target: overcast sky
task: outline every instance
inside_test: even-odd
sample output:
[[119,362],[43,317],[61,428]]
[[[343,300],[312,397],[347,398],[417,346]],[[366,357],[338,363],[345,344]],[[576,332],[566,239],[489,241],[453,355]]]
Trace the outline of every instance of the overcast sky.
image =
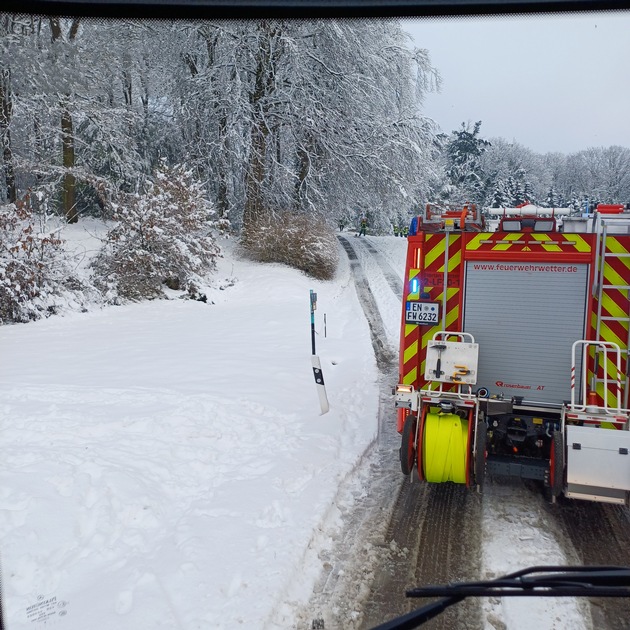
[[423,113],[435,120],[447,134],[459,128],[462,122],[482,120],[481,135],[487,138],[499,136],[519,143],[537,152],[557,151],[569,153],[593,146],[620,145],[630,147],[630,11],[552,16],[428,19],[404,21],[404,26],[414,38],[417,47],[428,49],[433,65],[439,70],[443,81],[440,94],[428,94]]

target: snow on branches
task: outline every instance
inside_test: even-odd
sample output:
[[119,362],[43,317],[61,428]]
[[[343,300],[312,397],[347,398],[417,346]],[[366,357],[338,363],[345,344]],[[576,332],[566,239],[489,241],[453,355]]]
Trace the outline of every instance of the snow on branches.
[[285,264],[300,270],[317,279],[328,280],[334,276],[339,260],[337,240],[334,233],[321,217],[304,214],[297,215],[290,212],[283,212],[274,217],[264,217],[259,221],[254,237],[249,240],[245,249],[249,257],[260,262],[275,262]]
[[213,211],[210,203],[206,200],[202,186],[184,166],[167,167],[163,162],[142,194],[126,194],[112,205],[115,225],[107,234],[103,247],[92,263],[95,284],[105,295],[108,301],[117,302],[119,297],[128,301],[164,297],[166,287],[175,290],[186,290],[190,296],[196,296],[206,274],[213,270],[220,251],[211,232]]
[[0,206],[0,322],[4,324],[31,321],[56,311],[56,299],[64,290],[64,284],[68,279],[68,268],[64,260],[63,242],[54,231],[47,231],[47,215],[39,218],[34,215],[29,196],[14,203]]

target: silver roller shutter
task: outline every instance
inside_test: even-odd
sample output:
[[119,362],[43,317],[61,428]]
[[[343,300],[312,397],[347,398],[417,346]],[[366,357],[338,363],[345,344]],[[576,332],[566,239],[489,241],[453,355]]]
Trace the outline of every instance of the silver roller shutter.
[[[527,400],[555,403],[570,399],[571,346],[576,340],[584,338],[585,314],[587,299],[588,265],[544,263],[500,263],[471,261],[466,263],[464,315],[464,330],[472,334],[479,345],[478,386],[486,386],[492,394],[502,394],[507,398],[522,396]],[[579,365],[576,383],[579,389]]]

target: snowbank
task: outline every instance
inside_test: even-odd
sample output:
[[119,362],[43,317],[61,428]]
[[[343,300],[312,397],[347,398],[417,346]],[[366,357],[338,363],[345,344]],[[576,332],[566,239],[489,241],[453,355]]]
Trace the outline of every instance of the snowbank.
[[[327,544],[318,532],[330,515],[338,485],[351,472],[375,437],[378,399],[377,374],[366,324],[344,261],[334,282],[321,284],[283,266],[257,265],[235,259],[228,241],[215,286],[208,289],[208,303],[173,300],[131,305],[0,328],[0,384],[3,457],[0,482],[3,584],[9,629],[55,626],[63,630],[264,627],[266,620],[291,607],[286,595],[308,597],[317,574],[316,557],[307,550]],[[321,416],[311,365],[309,289],[318,292],[317,342],[332,411]],[[91,251],[90,237],[68,235],[80,250]]]

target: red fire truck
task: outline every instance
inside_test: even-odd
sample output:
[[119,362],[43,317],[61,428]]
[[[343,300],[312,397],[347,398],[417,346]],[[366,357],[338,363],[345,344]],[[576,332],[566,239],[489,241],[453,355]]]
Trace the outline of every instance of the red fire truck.
[[628,367],[630,308],[630,212],[622,205],[599,205],[594,213],[574,217],[567,209],[538,208],[529,204],[519,208],[492,209],[496,230],[486,228],[485,214],[473,205],[450,209],[429,205],[412,222],[408,240],[401,325],[399,382],[395,391],[398,430],[402,438],[400,456],[402,472],[431,483],[454,482],[481,489],[485,474],[539,480],[552,500],[562,494],[569,497],[628,505],[630,496],[630,425]]

